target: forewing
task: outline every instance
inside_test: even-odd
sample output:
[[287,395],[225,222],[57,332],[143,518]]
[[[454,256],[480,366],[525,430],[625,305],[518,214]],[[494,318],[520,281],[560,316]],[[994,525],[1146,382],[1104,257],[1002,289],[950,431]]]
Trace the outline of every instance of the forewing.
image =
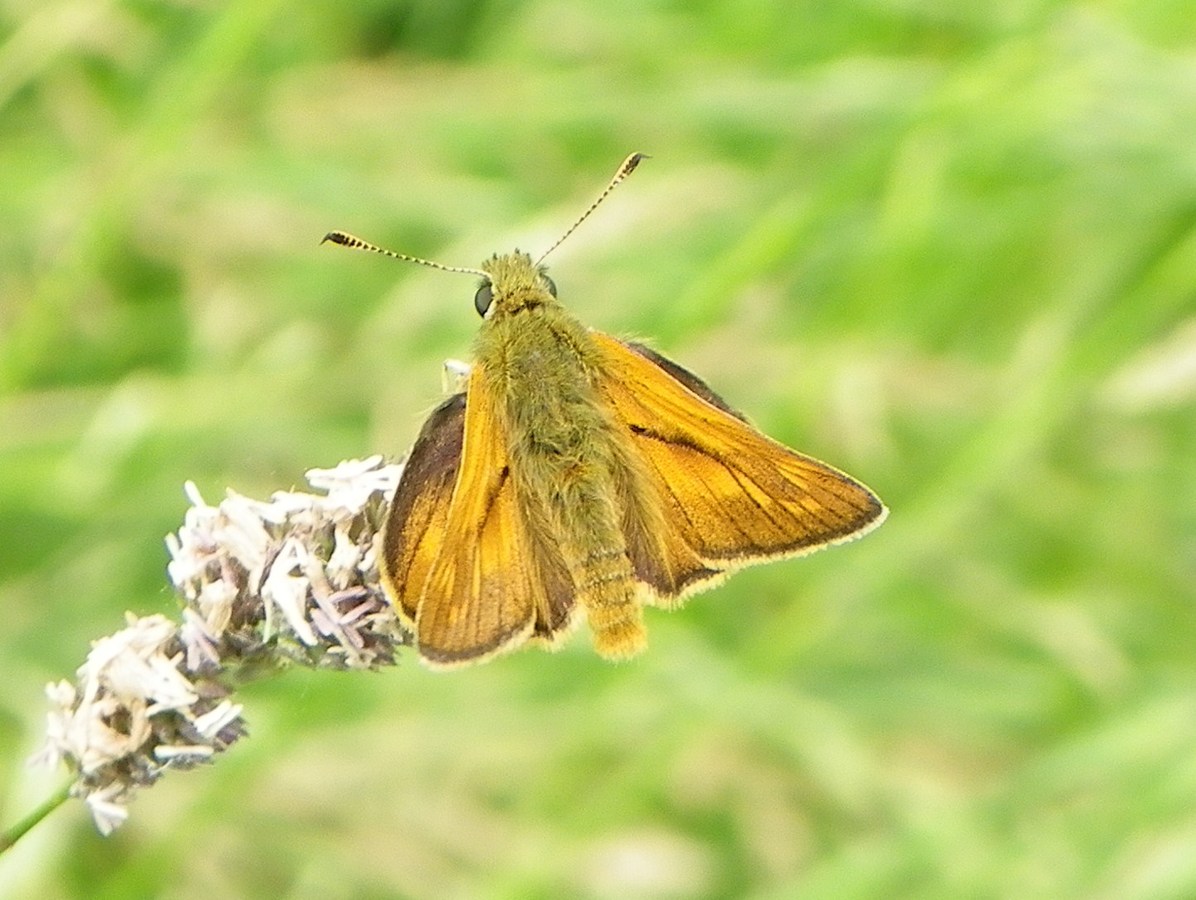
[[693,374],[642,347],[593,332],[604,359],[604,376],[600,388],[618,422],[630,432],[632,444],[642,457],[659,494],[669,540],[683,542],[713,571],[784,556],[795,555],[855,537],[879,523],[887,512],[877,497],[865,486],[836,469],[775,442],[746,423]]
[[549,638],[566,624],[571,615],[572,585],[558,556],[549,556],[529,532],[512,474],[506,445],[484,370],[476,364],[470,376],[464,420],[462,460],[443,528],[443,543],[421,587],[416,623],[417,646],[424,660],[433,666],[449,666],[478,661],[514,647],[533,635]]

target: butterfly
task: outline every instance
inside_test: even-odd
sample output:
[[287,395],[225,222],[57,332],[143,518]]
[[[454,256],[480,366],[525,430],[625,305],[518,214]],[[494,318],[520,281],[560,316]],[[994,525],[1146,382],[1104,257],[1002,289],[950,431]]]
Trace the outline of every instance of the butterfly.
[[[565,310],[543,265],[524,252],[496,255],[476,269],[446,266],[391,251],[336,230],[325,241],[480,277],[474,305],[483,319],[465,385],[431,412],[411,450],[387,513],[378,552],[381,582],[401,621],[411,630],[422,661],[435,669],[479,662],[528,643],[556,647],[584,614],[597,652],[611,661],[632,657],[646,648],[645,605],[672,609],[741,567],[806,553],[860,536],[883,522],[888,510],[871,490],[845,473],[776,442],[756,429],[695,375],[641,343],[624,341],[587,328]],[[645,157],[632,153],[600,196],[548,252],[557,247]]]

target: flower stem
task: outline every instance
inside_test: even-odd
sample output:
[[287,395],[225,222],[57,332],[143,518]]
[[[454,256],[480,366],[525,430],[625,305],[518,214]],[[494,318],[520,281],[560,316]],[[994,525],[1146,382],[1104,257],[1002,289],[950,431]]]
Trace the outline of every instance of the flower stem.
[[17,843],[24,835],[70,798],[72,784],[68,782],[19,822],[0,834],[0,854],[4,853]]

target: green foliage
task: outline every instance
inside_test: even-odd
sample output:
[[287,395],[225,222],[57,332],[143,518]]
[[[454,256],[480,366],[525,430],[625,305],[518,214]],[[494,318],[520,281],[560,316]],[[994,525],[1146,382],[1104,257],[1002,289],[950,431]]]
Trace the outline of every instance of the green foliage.
[[441,359],[466,356],[476,322],[470,279],[317,246],[325,231],[340,227],[400,250],[472,267],[494,252],[548,247],[633,149],[653,156],[550,260],[562,301],[594,328],[648,337],[780,439],[848,469],[876,488],[893,510],[888,524],[860,543],[742,574],[675,614],[649,612],[650,653],[632,665],[603,664],[581,636],[559,655],[525,652],[461,674],[433,675],[408,662],[379,678],[296,672],[243,692],[254,733],[211,769],[171,776],[138,799],[127,827],[103,840],[72,803],[0,861],[0,892],[13,896],[339,896],[1184,897],[1196,894],[1196,215],[1196,17],[1185,3],[549,3],[11,3],[0,15],[0,333],[0,817],[12,823],[53,789],[23,763],[41,739],[43,682],[71,675],[92,639],[118,629],[123,610],[172,612],[161,537],[179,524],[187,478],[213,500],[227,487],[260,497],[300,482],[305,469],[375,452],[400,456],[437,398]]

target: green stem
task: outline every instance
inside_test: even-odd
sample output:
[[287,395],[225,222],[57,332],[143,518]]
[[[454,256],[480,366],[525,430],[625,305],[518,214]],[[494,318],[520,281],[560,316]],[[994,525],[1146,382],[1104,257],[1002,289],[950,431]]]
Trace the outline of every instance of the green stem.
[[0,854],[4,853],[17,843],[24,835],[66,801],[71,795],[72,783],[67,783],[23,819],[6,831],[0,834]]

